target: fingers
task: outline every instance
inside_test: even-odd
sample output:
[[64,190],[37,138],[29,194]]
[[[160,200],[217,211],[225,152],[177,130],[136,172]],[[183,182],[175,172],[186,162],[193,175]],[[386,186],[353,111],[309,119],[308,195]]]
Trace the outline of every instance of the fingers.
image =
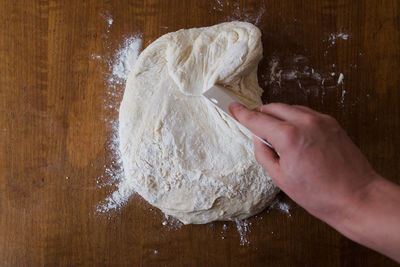
[[282,121],[263,113],[247,109],[246,107],[238,103],[232,103],[230,106],[230,112],[236,119],[253,133],[258,136],[268,141],[274,146],[274,142],[279,141],[279,128],[281,127]]
[[320,115],[322,114],[308,107],[299,105],[294,105],[291,107],[293,107],[302,111],[309,114],[316,115]]
[[293,121],[299,119],[303,112],[302,112],[295,108],[289,105],[281,103],[273,103],[265,105],[264,105],[258,108],[259,111],[273,116],[281,120],[288,121]]
[[265,105],[264,105],[258,108],[258,111],[265,113],[266,113],[279,119],[285,121],[290,121],[288,122],[301,120],[301,119],[305,117],[303,116],[309,114],[314,115],[316,115],[321,114],[309,108],[303,106],[295,105],[289,105],[281,103],[273,103]]
[[254,136],[253,136],[255,155],[256,159],[263,168],[272,176],[277,176],[277,173],[279,169],[279,159],[276,153],[271,149]]

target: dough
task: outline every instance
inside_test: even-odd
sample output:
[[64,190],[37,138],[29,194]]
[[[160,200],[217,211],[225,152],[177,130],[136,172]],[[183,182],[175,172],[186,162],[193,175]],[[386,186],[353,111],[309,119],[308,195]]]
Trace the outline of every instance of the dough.
[[164,35],[155,41],[142,52],[128,78],[124,96],[120,108],[119,125],[120,147],[125,175],[134,186],[135,190],[148,202],[162,210],[165,214],[174,216],[184,223],[202,224],[217,220],[227,220],[244,219],[261,211],[273,200],[278,190],[264,170],[257,164],[253,152],[253,144],[249,132],[241,127],[232,119],[221,113],[200,95],[213,84],[221,84],[229,88],[244,102],[251,107],[261,105],[262,90],[258,85],[256,72],[258,63],[262,56],[261,33],[256,27],[249,23],[239,22],[217,24],[211,27],[186,29]]

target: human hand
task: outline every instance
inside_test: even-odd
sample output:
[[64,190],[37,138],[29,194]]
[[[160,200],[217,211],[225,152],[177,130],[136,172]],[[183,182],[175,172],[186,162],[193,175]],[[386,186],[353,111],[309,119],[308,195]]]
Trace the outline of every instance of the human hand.
[[351,239],[378,251],[400,262],[400,213],[398,207],[400,200],[400,186],[390,182],[377,174],[360,151],[340,126],[335,119],[303,106],[291,106],[283,104],[270,104],[259,107],[256,112],[237,103],[230,105],[230,111],[235,118],[255,134],[271,143],[277,153],[272,150],[258,139],[254,137],[255,155],[257,160],[270,175],[272,179],[287,195],[312,214],[326,222]]
[[255,155],[257,160],[270,175],[273,181],[290,197],[313,215],[332,224],[343,219],[354,207],[362,197],[371,182],[378,177],[367,160],[334,118],[317,112],[304,106],[293,106],[277,103],[260,106],[257,111],[251,110],[237,103],[232,103],[229,109],[235,118],[255,134],[271,143],[279,156],[259,140],[254,137]]

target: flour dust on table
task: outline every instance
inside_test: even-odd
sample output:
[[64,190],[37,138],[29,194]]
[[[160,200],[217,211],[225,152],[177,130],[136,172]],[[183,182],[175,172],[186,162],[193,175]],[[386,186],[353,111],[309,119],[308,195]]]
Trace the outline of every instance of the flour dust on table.
[[[142,44],[142,40],[140,34],[135,34],[125,38],[111,59],[104,59],[100,55],[92,54],[92,59],[104,61],[108,65],[109,72],[106,76],[106,82],[107,86],[106,97],[104,100],[105,109],[109,112],[114,113],[118,113],[119,102],[122,96],[122,86],[124,86],[129,73],[138,58]],[[110,151],[112,159],[110,165],[104,165],[105,171],[97,180],[99,187],[114,185],[118,188],[96,207],[98,212],[107,212],[111,210],[117,209],[124,205],[134,193],[134,187],[126,177],[123,172],[121,155],[119,149],[118,120],[114,118],[115,116],[104,117],[105,122],[111,129],[111,136],[108,142],[108,150]],[[112,24],[112,18],[109,14],[106,18],[108,27]]]
[[229,117],[221,113],[202,97],[202,93],[214,84],[223,84],[251,108],[262,104],[261,99],[262,90],[257,84],[257,65],[262,56],[261,34],[258,28],[249,23],[241,22],[221,23],[211,27],[182,30],[164,35],[148,46],[140,55],[128,77],[124,96],[120,107],[119,126],[120,148],[125,178],[146,201],[162,210],[166,214],[175,217],[186,224],[192,223],[200,224],[218,220],[243,220],[261,211],[270,204],[279,190],[272,182],[268,175],[255,160],[251,134]]

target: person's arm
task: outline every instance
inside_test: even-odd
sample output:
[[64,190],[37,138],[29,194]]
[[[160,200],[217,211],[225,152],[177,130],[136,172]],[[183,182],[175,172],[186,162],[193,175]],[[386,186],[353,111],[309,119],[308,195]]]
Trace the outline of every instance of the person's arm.
[[232,103],[229,109],[235,118],[255,134],[265,139],[273,145],[276,153],[254,137],[255,155],[257,160],[260,164],[270,175],[272,179],[287,195],[313,215],[324,221],[352,240],[378,251],[400,262],[400,187],[383,178],[376,173],[364,156],[339,125],[335,119],[303,106],[293,106],[275,103],[262,106],[257,111],[251,110],[237,103]]
[[331,225],[347,237],[359,243],[378,251],[400,262],[400,187],[383,178],[378,176],[359,197],[341,221],[333,222]]

